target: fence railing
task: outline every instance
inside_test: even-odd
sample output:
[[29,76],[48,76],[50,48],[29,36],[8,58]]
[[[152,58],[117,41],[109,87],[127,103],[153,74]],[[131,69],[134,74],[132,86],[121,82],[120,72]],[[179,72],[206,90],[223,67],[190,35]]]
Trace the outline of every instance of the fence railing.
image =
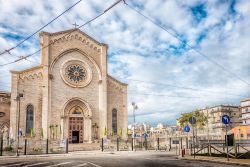
[[176,138],[155,138],[157,137],[141,138],[141,137],[132,139],[132,138],[123,139],[118,137],[114,137],[110,139],[101,138],[90,142],[86,141],[82,143],[73,144],[69,144],[68,139],[58,140],[49,140],[21,139],[19,141],[19,146],[17,150],[17,141],[1,140],[0,143],[0,156],[14,156],[18,153],[20,155],[50,154],[54,154],[67,153],[73,151],[88,151],[92,150],[107,151],[135,151],[133,150],[142,151],[150,150],[161,151],[174,151],[178,154],[184,149],[192,155],[210,155],[214,154],[227,155],[230,157],[236,158],[249,157],[246,155],[250,154],[250,140],[238,140],[234,141],[233,145],[228,147],[228,152],[227,152],[225,140],[190,140],[184,137]]
[[21,139],[19,140],[18,149],[17,146],[17,141],[9,141],[1,139],[0,144],[0,156],[4,156],[6,155],[10,156],[19,155],[26,155],[45,154],[52,154],[67,153],[67,151],[68,143],[66,139],[60,140],[43,140],[25,139]]

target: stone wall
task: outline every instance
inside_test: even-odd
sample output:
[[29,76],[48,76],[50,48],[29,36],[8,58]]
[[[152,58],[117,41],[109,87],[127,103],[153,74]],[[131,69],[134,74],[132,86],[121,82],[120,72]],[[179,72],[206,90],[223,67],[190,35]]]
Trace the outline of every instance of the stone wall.
[[10,93],[4,92],[0,92],[0,138],[3,137],[3,140],[7,141],[9,136],[9,131],[10,115]]
[[24,96],[20,98],[20,128],[22,131],[23,137],[30,137],[30,132],[26,134],[26,114],[27,106],[31,104],[32,105],[34,106],[34,122],[33,126],[35,133],[35,137],[36,139],[40,139],[41,129],[41,117],[42,117],[41,113],[42,107],[41,109],[42,99],[42,91],[43,87],[42,82],[43,80],[42,67],[38,67],[31,69],[18,72],[12,71],[12,80],[11,109],[11,123],[13,138],[15,139],[17,135],[16,132],[18,124],[18,109],[19,111],[18,103],[16,99],[17,95],[17,91],[23,95]]
[[124,138],[126,137],[127,125],[127,84],[122,83],[115,79],[110,76],[108,76],[108,90],[107,94],[108,98],[108,116],[107,114],[108,120],[108,128],[107,128],[109,136],[112,132],[112,110],[115,109],[117,110],[117,135],[121,134],[120,133],[120,127],[122,130],[122,137]]

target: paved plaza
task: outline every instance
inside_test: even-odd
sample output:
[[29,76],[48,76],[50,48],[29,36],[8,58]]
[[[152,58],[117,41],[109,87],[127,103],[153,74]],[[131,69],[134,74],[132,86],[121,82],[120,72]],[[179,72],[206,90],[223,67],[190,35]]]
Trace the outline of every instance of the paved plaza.
[[10,157],[2,157],[0,160],[0,166],[3,167],[64,167],[123,167],[169,167],[215,167],[213,166],[220,167],[233,167],[246,166],[248,165],[226,164],[225,162],[219,163],[218,162],[200,161],[189,159],[179,159],[175,154],[167,152],[159,152],[153,151],[149,152],[149,151],[145,152],[139,151],[137,152],[77,152],[66,154],[54,155],[32,156],[22,156],[18,158]]

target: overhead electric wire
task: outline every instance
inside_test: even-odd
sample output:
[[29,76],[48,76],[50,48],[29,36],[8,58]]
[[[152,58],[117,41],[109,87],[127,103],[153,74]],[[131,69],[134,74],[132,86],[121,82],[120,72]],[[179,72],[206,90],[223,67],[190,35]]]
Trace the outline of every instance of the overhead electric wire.
[[[127,93],[130,94],[140,95],[147,96],[159,96],[168,97],[181,98],[198,99],[202,98],[213,97],[212,95],[206,95],[190,96],[186,96],[175,94],[164,94],[156,92],[157,93],[142,92],[137,90],[129,89]],[[43,87],[43,85],[41,84],[33,84],[21,83],[19,84],[23,86],[34,87]],[[4,82],[0,82],[0,85],[0,86],[8,88],[12,88],[11,87],[4,84],[1,84],[2,83]],[[57,88],[54,89],[58,92],[59,92],[61,91],[61,87],[58,91]],[[113,92],[111,91],[106,91],[109,92]],[[222,94],[225,95],[227,96],[227,94]],[[65,92],[64,89],[63,92]],[[120,93],[122,93],[121,91]]]
[[[79,29],[90,23],[103,15],[111,9],[120,2],[123,0],[119,0],[117,1],[111,5],[101,13],[96,16],[83,24],[78,27],[78,29]],[[49,44],[39,49],[33,53],[26,56],[24,56],[14,61],[8,63],[2,64],[1,63],[0,67],[15,63],[28,58],[29,57],[30,57],[41,51],[43,49],[48,47],[54,43],[49,43]],[[66,34],[61,37],[61,38],[65,37],[69,35],[74,31],[77,29],[73,29],[73,30]]]
[[154,82],[150,81],[146,81],[134,79],[129,79],[118,77],[116,78],[118,78],[127,80],[137,82],[147,83],[157,85],[162,85],[170,87],[178,88],[183,89],[194,91],[199,91],[211,93],[220,94],[225,94],[235,96],[244,97],[246,96],[242,95],[230,93],[227,92],[227,93],[220,91],[213,91],[205,89],[201,89],[190,87],[188,87],[177,85],[166,83]]
[[159,24],[153,19],[148,16],[147,16],[127,3],[124,3],[128,8],[134,11],[152,23],[166,32],[178,40],[182,43],[189,47],[192,51],[193,50],[200,55],[204,57],[208,60],[216,65],[226,72],[238,79],[240,80],[249,86],[250,86],[250,83],[249,83],[245,80],[240,77],[236,74],[227,69],[223,66],[200,51],[196,49],[190,45],[189,46],[188,42],[183,41],[179,36],[171,32],[166,28],[162,25]]
[[[129,90],[126,92],[118,92],[110,90],[106,90],[108,91],[103,91],[101,92],[106,92],[113,95],[130,94],[141,96],[152,96],[165,97],[176,98],[193,99],[201,99],[201,97],[204,101],[204,97],[205,98],[213,100],[211,98],[207,98],[207,96],[191,96],[173,95],[169,94],[155,93],[149,93],[147,92],[143,93],[137,90]],[[58,97],[65,97],[67,96],[58,95],[63,92],[68,95],[69,94],[73,92],[70,90],[58,88],[55,87],[53,90],[55,92],[56,92]],[[38,84],[24,84],[20,83],[21,86],[38,87],[40,87],[41,89],[45,86]],[[30,95],[34,95],[34,91],[29,93],[28,94],[27,90],[23,89],[23,93],[26,94]],[[10,88],[10,86],[4,86],[3,84],[3,87]],[[94,90],[99,92],[99,90],[98,89]],[[223,99],[221,98],[215,98],[218,99]]]
[[[240,97],[245,97],[247,96],[243,95],[231,93],[227,91],[211,91],[211,90],[195,88],[191,87],[187,87],[179,85],[166,83],[157,82],[141,80],[136,79],[132,79],[124,77],[116,77],[118,76],[114,77],[117,78],[121,80],[123,80],[122,83],[123,81],[124,83],[124,79],[126,83],[133,82],[137,82],[156,85],[161,85],[169,87],[177,88],[182,89],[193,91],[208,93],[217,94],[221,94]],[[53,69],[58,69],[60,70],[65,69],[67,68],[58,67],[54,66]],[[49,67],[49,65],[38,65],[41,67]],[[92,70],[92,74],[98,74],[97,72],[93,72]],[[4,83],[6,82],[1,82],[0,80],[0,83]],[[32,62],[34,61],[29,61]]]
[[74,4],[65,10],[60,14],[54,18],[46,24],[30,35],[24,39],[16,45],[14,47],[7,49],[4,51],[0,53],[0,55],[2,55],[6,53],[10,53],[10,51],[18,47],[26,41],[28,40],[33,36],[43,29],[56,20],[71,9],[81,2],[83,0],[80,0],[78,1]]

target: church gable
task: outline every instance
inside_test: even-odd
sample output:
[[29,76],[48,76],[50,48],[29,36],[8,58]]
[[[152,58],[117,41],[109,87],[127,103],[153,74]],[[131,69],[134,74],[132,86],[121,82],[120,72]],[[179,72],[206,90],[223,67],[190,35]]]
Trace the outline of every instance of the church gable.
[[[107,45],[99,42],[94,39],[78,29],[70,29],[70,30],[53,33],[43,32],[40,33],[41,43],[41,47],[47,46],[48,44],[49,48],[49,54],[50,55],[46,55],[46,51],[42,53],[42,60],[45,60],[45,57],[48,56],[49,60],[49,64],[53,62],[56,58],[65,52],[69,50],[75,49],[79,50],[84,53],[88,56],[92,58],[98,65],[101,69],[104,57],[106,60]],[[44,62],[46,61],[41,61]]]
[[50,44],[52,45],[58,43],[69,41],[76,40],[80,41],[82,44],[86,45],[94,51],[96,52],[100,52],[101,48],[101,46],[108,46],[105,44],[99,43],[99,42],[86,34],[78,29],[72,29],[70,30],[53,33],[49,33],[50,37]]

